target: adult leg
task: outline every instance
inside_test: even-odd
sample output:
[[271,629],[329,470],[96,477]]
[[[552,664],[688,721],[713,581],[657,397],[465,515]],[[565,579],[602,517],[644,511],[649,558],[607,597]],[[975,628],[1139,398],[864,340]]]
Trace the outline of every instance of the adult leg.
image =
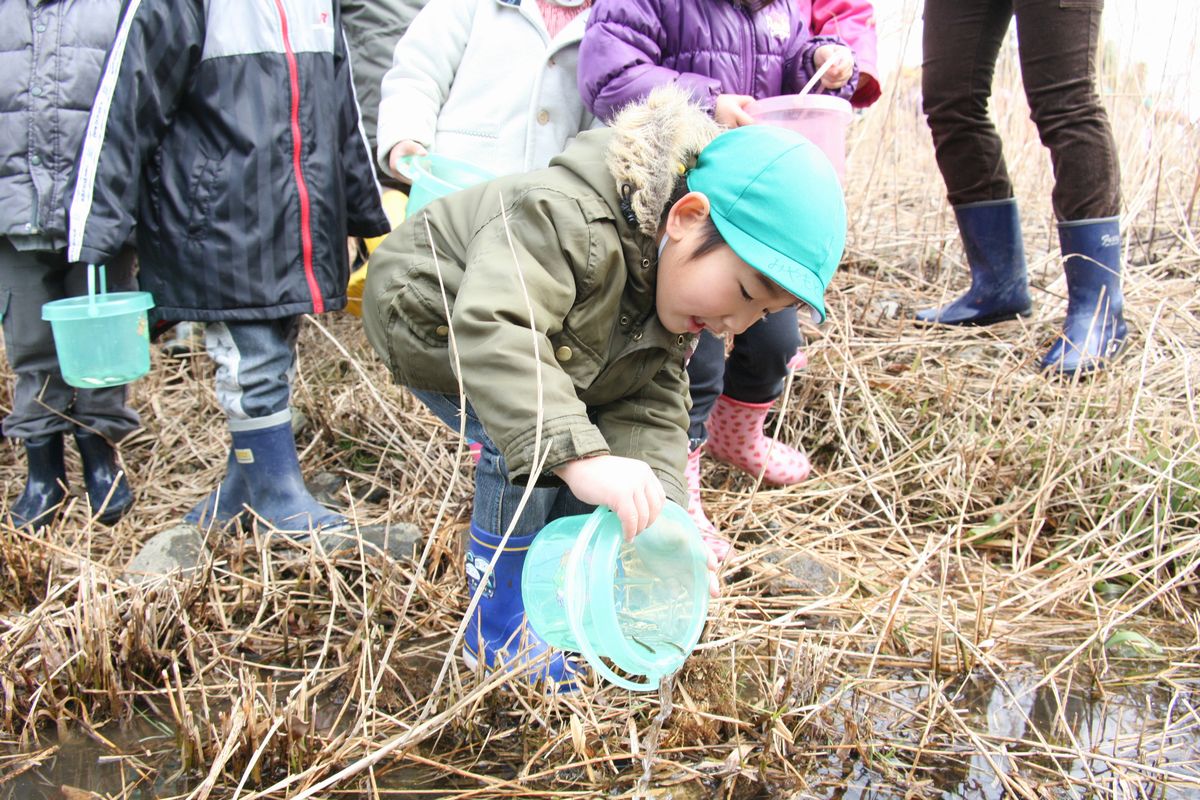
[[917,312],[921,322],[948,324],[988,324],[1029,314],[1031,308],[1018,212],[1002,152],[1002,143],[988,112],[996,58],[1013,14],[1011,0],[926,0],[923,38],[922,103],[932,133],[937,160],[960,230],[971,274],[971,286],[966,294],[940,307]]
[[1103,0],[1015,0],[1021,63],[1026,95],[1042,141],[1050,151],[1055,178],[1052,200],[1057,219],[1068,291],[1068,309],[1062,333],[1041,361],[1043,369],[1069,375],[1101,368],[1122,346],[1126,338],[1121,283],[1119,212],[1120,200],[1119,169],[1115,143],[1107,116],[1097,92],[1096,56]]
[[753,475],[762,475],[764,482],[773,485],[788,485],[800,482],[809,474],[811,467],[804,453],[765,435],[763,428],[769,410],[781,393],[787,376],[793,368],[803,366],[796,308],[790,308],[767,316],[736,338],[726,369],[723,394],[718,398],[708,424],[708,450],[714,457],[732,464]]

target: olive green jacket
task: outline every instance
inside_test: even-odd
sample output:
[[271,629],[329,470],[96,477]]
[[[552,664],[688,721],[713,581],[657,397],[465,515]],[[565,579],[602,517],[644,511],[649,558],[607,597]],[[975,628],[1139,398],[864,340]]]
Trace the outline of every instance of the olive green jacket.
[[[671,334],[659,322],[654,307],[657,267],[656,224],[682,169],[717,132],[713,122],[677,91],[658,93],[614,121],[614,128],[584,133],[545,170],[501,178],[433,202],[391,234],[372,256],[363,300],[366,334],[397,382],[414,388],[458,395],[460,374],[466,397],[508,464],[510,481],[522,485],[539,469],[539,483],[552,484],[550,470],[579,458],[609,453],[643,460],[653,468],[673,501],[687,503],[683,471],[687,456],[688,392],[684,361],[693,337]],[[626,187],[628,219],[617,187]]]

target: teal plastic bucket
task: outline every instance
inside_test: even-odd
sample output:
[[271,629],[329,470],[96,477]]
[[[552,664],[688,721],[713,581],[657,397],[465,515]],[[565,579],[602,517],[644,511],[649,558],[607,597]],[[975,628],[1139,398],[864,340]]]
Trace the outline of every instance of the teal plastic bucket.
[[593,669],[612,683],[633,690],[657,689],[661,678],[677,671],[697,644],[708,614],[707,550],[687,512],[674,503],[667,503],[656,522],[628,543],[623,538],[619,518],[604,506],[591,514],[566,517],[551,522],[536,536],[527,553],[522,576],[522,595],[528,622],[536,633],[554,648],[582,653]]
[[[154,306],[152,295],[146,292],[106,293],[104,267],[89,265],[88,295],[47,302],[42,308],[42,319],[50,322],[62,376],[66,383],[77,388],[101,388],[129,383],[147,373],[150,368],[148,310]],[[97,271],[100,286],[97,291]]]
[[495,175],[468,162],[434,154],[422,156],[410,156],[403,159],[404,170],[412,183],[406,208],[406,218],[429,202],[459,190],[493,179]]

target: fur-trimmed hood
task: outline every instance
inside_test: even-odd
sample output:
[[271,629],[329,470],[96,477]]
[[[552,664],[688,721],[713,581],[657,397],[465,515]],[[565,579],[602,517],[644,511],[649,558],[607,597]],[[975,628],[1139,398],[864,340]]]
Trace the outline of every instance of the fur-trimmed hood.
[[614,118],[612,125],[613,132],[606,154],[606,163],[620,193],[623,212],[632,212],[639,230],[650,237],[656,234],[662,214],[671,197],[679,177],[693,167],[701,150],[723,130],[700,106],[692,102],[688,93],[672,86],[666,86],[654,90],[644,102],[629,105]]

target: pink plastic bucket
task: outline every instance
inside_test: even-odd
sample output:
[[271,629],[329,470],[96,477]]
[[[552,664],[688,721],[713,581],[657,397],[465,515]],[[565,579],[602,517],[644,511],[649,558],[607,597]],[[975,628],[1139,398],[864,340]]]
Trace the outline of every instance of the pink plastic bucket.
[[780,126],[800,133],[819,147],[831,161],[839,176],[844,182],[845,164],[846,131],[852,116],[851,104],[846,100],[833,95],[786,95],[758,100],[746,107],[746,111],[759,123]]

